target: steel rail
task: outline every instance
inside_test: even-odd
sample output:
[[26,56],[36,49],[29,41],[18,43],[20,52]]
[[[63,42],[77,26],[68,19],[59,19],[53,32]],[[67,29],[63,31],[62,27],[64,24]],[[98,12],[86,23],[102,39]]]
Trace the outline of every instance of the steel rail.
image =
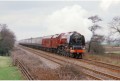
[[23,63],[22,63],[17,59],[16,58],[15,63],[18,67],[19,66],[20,69],[22,73],[26,78],[26,79],[30,80],[34,80],[34,79],[27,69],[24,67]]

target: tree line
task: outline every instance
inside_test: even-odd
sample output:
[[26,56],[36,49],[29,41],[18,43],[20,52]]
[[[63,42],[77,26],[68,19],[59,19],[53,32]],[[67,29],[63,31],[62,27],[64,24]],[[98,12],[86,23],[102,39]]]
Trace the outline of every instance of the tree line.
[[90,19],[92,21],[93,25],[88,28],[92,33],[92,37],[91,37],[90,41],[87,42],[88,47],[87,45],[87,51],[90,52],[98,54],[100,54],[104,53],[105,49],[104,49],[102,44],[104,40],[105,41],[109,44],[109,45],[114,43],[118,46],[120,46],[120,17],[118,16],[114,17],[110,23],[108,23],[108,26],[109,32],[108,36],[102,35],[97,34],[96,30],[102,29],[102,26],[98,25],[98,22],[104,21],[97,15],[93,16],[92,16],[87,19]]
[[10,52],[14,46],[15,41],[15,37],[14,33],[10,30],[8,29],[6,24],[0,24],[0,55],[3,56],[9,56],[10,54]]

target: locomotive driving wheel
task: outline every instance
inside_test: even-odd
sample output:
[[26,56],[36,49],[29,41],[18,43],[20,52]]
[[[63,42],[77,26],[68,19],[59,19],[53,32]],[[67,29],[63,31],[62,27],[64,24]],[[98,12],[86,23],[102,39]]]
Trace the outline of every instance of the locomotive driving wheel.
[[57,49],[57,54],[61,54],[61,50],[59,46]]
[[79,58],[82,59],[82,56],[84,55],[80,54],[79,53]]
[[75,58],[75,54],[71,53],[70,52],[70,57]]
[[76,54],[76,57],[77,59],[80,58],[80,54]]
[[63,47],[61,46],[60,45],[57,49],[57,54],[63,55]]

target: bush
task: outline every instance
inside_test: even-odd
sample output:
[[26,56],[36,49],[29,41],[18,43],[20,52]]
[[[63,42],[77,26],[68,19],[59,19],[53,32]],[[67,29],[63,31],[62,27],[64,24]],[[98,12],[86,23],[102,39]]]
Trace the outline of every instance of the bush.
[[74,67],[77,67],[70,64],[66,64],[68,65],[65,65],[57,69],[57,72],[60,80],[83,80],[84,79],[85,81],[86,77],[83,75],[82,70],[80,67],[79,70]]
[[91,45],[91,51],[89,52],[97,54],[102,54],[106,51],[105,50],[101,44],[102,43],[96,42],[92,42]]
[[103,47],[101,43],[105,40],[104,36],[100,35],[96,35],[98,34],[94,35],[93,35],[91,39],[91,40],[86,43],[87,45],[87,47],[86,47],[88,51],[89,52],[97,54],[101,54],[104,53],[105,49]]

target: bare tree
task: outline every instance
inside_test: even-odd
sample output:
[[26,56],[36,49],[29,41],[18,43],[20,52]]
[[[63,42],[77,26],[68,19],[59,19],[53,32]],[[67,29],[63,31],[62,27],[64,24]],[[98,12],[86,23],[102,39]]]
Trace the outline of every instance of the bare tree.
[[116,16],[116,18],[115,16],[109,24],[110,31],[109,35],[106,40],[107,40],[108,45],[109,44],[115,42],[113,43],[117,43],[117,41],[119,45],[120,37],[120,17],[118,16]]
[[0,38],[1,36],[0,43],[0,55],[8,55],[10,50],[14,47],[15,40],[15,36],[13,32],[11,32],[8,28],[7,30],[7,25],[5,24],[1,24],[2,30],[1,28],[0,35],[1,35]]
[[[0,23],[0,33],[2,29],[2,25]],[[1,32],[0,34],[0,41],[2,39]]]
[[88,52],[92,51],[91,50],[92,42],[96,41],[96,39],[97,39],[102,36],[96,35],[95,30],[96,32],[96,30],[101,28],[101,26],[100,26],[96,23],[102,21],[101,17],[100,19],[97,15],[94,16],[92,16],[87,19],[89,19],[93,22],[93,26],[90,26],[89,29],[92,33],[92,36],[88,45]]
[[117,33],[120,34],[120,17],[118,16],[116,17],[112,18],[114,19],[109,23],[110,30],[111,28],[111,33],[113,34]]

